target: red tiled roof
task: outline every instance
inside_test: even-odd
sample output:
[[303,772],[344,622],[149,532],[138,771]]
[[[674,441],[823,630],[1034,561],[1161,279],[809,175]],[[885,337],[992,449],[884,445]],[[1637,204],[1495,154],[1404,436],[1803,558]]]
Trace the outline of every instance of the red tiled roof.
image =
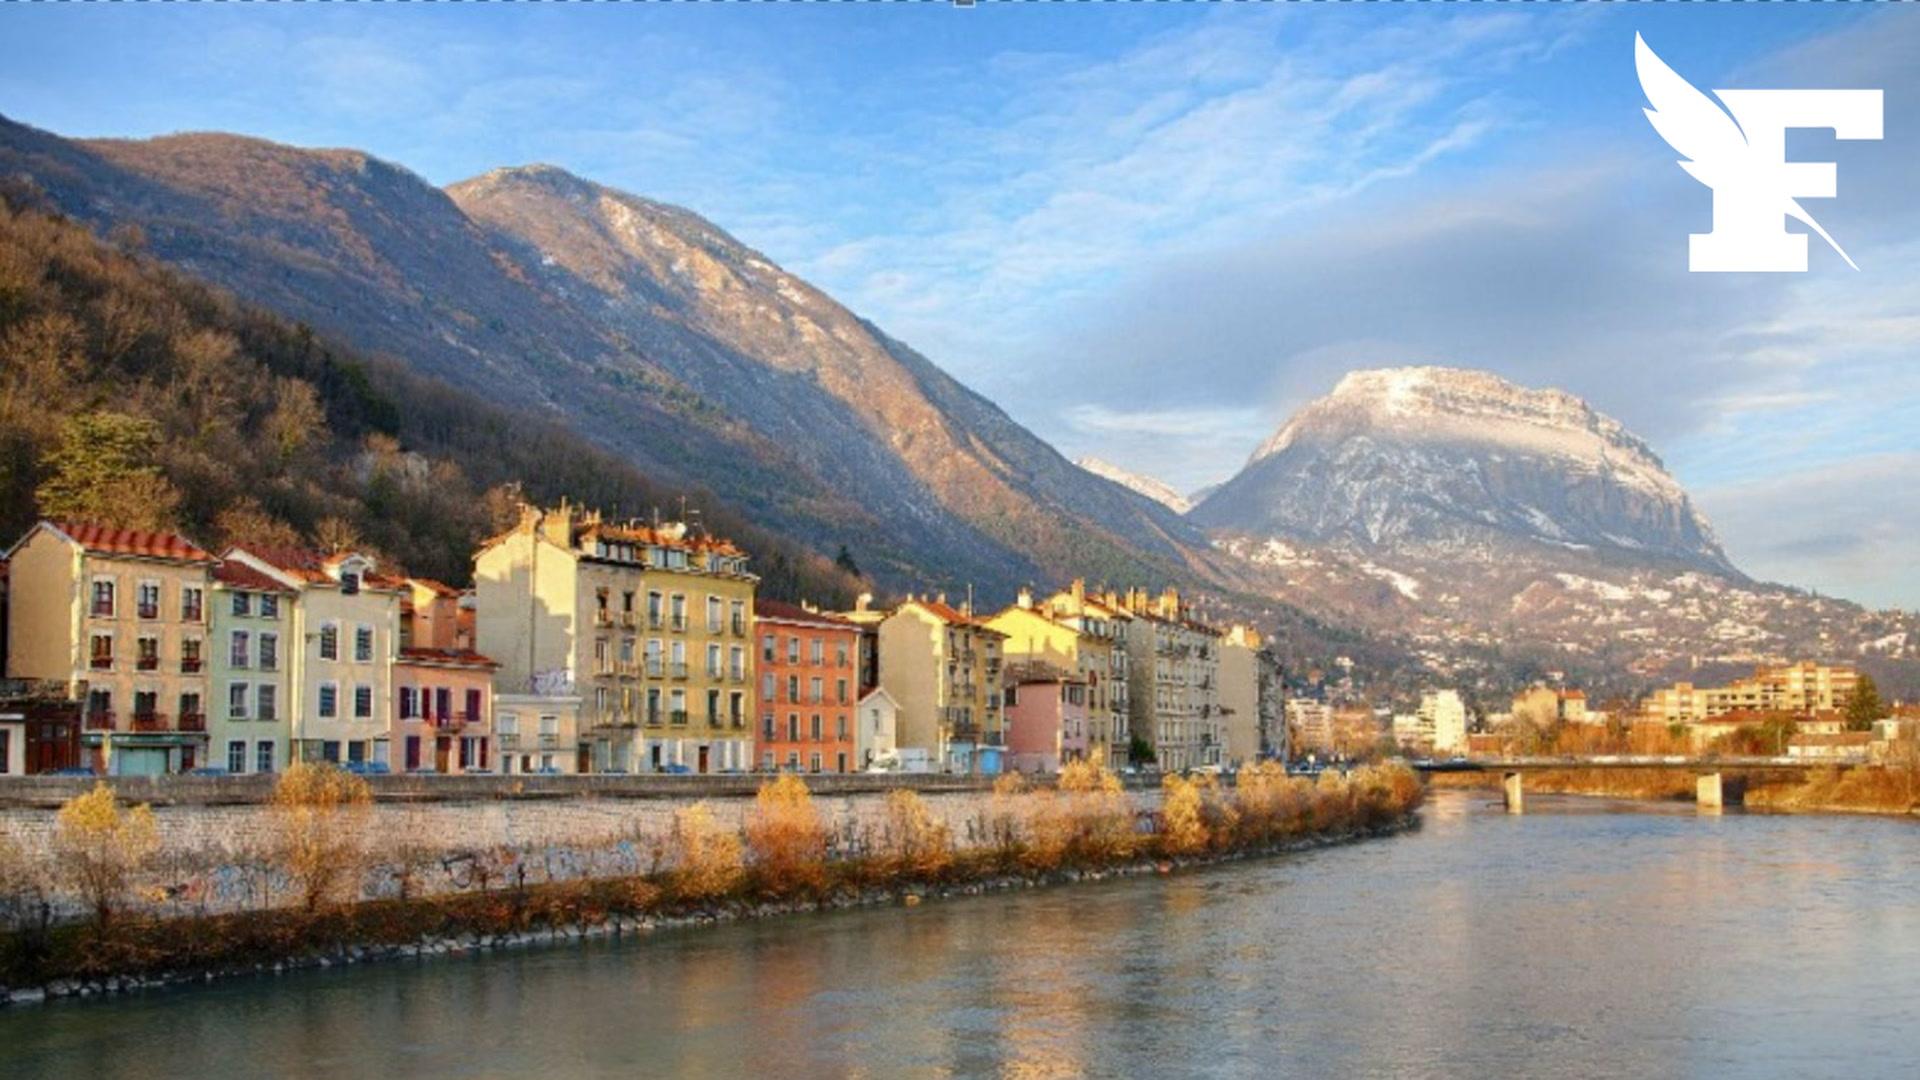
[[499,666],[497,662],[479,653],[465,649],[440,649],[417,647],[400,650],[399,662],[446,666],[460,666],[494,668]]
[[821,626],[835,629],[856,630],[855,624],[837,616],[815,611],[781,601],[756,597],[753,603],[754,616],[756,620]]
[[709,552],[732,556],[747,554],[729,540],[705,535],[683,535],[675,539],[665,531],[642,525],[601,522],[587,524],[578,531],[582,542],[603,538],[645,546],[650,545],[705,553]]
[[461,591],[436,580],[419,577],[414,577],[406,580],[411,584],[419,586],[446,598],[457,598],[462,595]]
[[96,553],[190,562],[213,562],[212,555],[178,534],[127,529],[87,522],[47,522],[54,528],[90,552]]
[[[327,571],[350,557],[353,553],[323,555],[308,549],[243,545],[238,548],[290,576],[310,584],[337,585],[336,579]],[[370,573],[363,577],[362,586],[372,589],[397,591],[403,587],[403,580]]]
[[215,580],[234,587],[253,591],[290,593],[294,591],[280,581],[243,563],[228,561],[216,565],[212,573]]

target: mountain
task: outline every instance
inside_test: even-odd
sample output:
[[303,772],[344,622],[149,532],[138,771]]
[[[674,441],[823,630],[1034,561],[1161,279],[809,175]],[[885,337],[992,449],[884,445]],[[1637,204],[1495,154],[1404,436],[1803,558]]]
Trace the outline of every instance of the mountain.
[[109,521],[134,528],[179,530],[214,551],[235,543],[281,547],[347,545],[378,555],[383,568],[464,583],[476,544],[518,518],[518,494],[548,505],[565,498],[602,506],[676,505],[686,497],[702,523],[748,549],[765,595],[844,604],[863,584],[823,558],[696,494],[654,485],[636,469],[552,420],[509,411],[390,360],[368,357],[143,256],[106,242],[0,177],[0,445],[0,544],[9,543],[43,516]]
[[1461,674],[1465,657],[1507,668],[1569,668],[1625,683],[1797,657],[1862,660],[1872,666],[1902,664],[1898,685],[1916,685],[1920,619],[1751,580],[1731,564],[1705,518],[1645,442],[1570,393],[1521,387],[1485,372],[1431,366],[1351,372],[1328,395],[1303,407],[1258,448],[1244,468],[1187,515],[1256,575],[1243,586],[1318,612],[1330,620],[1400,637],[1431,668]]
[[238,295],[514,410],[564,423],[666,484],[705,489],[758,521],[824,551],[846,545],[863,570],[887,586],[979,587],[988,594],[1067,576],[1193,580],[1213,558],[1200,533],[1171,511],[1088,474],[920,355],[693,213],[588,182],[549,166],[501,169],[440,190],[404,169],[353,150],[305,150],[231,135],[193,134],[146,140],[69,140],[0,119],[0,173],[33,182],[66,213],[101,230],[137,236],[149,252]]
[[1321,542],[1434,553],[1523,543],[1620,554],[1737,575],[1703,517],[1649,447],[1616,422],[1564,391],[1525,389],[1488,373],[1435,366],[1351,372],[1329,395],[1307,405],[1258,448],[1242,471],[1209,495],[1191,516],[1200,525]]
[[1191,508],[1190,500],[1169,485],[1154,478],[1133,472],[1095,457],[1083,457],[1075,460],[1074,465],[1094,475],[1113,482],[1156,502],[1179,514],[1186,514]]

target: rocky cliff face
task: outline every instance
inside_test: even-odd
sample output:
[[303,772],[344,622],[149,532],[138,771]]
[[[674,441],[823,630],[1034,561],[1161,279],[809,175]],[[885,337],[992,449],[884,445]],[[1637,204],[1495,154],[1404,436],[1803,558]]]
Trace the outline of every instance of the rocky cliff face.
[[1199,532],[1174,514],[1087,474],[931,363],[695,214],[540,167],[501,169],[440,191],[403,169],[353,151],[310,151],[225,135],[192,135],[142,141],[72,141],[0,120],[0,173],[27,176],[67,213],[102,228],[138,224],[151,252],[239,294],[504,403],[554,415],[669,482],[707,487],[745,512],[826,551],[846,543],[863,567],[889,585],[979,586],[987,595],[1067,574],[1183,576],[1208,555]]
[[1155,478],[1136,473],[1096,457],[1082,457],[1074,461],[1078,467],[1094,475],[1113,482],[1156,502],[1179,514],[1186,514],[1192,507],[1191,501],[1168,484]]
[[1252,534],[1407,553],[1543,545],[1675,562],[1722,574],[1735,574],[1711,529],[1648,446],[1615,421],[1562,391],[1525,389],[1485,372],[1425,367],[1354,372],[1331,393],[1304,408],[1258,449],[1242,471],[1206,498],[1190,515],[1198,524]]

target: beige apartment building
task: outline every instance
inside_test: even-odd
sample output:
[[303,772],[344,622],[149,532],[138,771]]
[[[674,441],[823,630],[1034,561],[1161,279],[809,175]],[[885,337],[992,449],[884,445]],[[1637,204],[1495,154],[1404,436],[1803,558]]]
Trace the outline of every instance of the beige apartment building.
[[516,526],[483,544],[474,562],[479,651],[500,665],[495,682],[503,696],[579,697],[579,734],[586,763],[593,771],[744,771],[752,768],[754,660],[751,609],[757,578],[747,570],[747,555],[727,540],[701,534],[682,523],[613,522],[565,503],[549,511],[526,506]]
[[1170,588],[1155,596],[1137,588],[1110,600],[1134,616],[1129,632],[1130,674],[1129,703],[1131,732],[1152,746],[1159,767],[1167,772],[1223,763],[1224,727],[1220,710],[1218,676],[1220,634],[1194,619],[1177,591]]
[[1263,685],[1261,648],[1263,640],[1257,631],[1244,625],[1233,625],[1219,640],[1218,682],[1224,746],[1221,757],[1222,764],[1238,767],[1251,764],[1258,760],[1262,751],[1262,694],[1271,691],[1271,685]]
[[187,770],[207,763],[208,611],[213,555],[179,535],[85,524],[41,521],[9,550],[8,675],[64,686],[69,698],[84,703],[82,751],[96,770],[118,774],[154,774]]
[[1642,704],[1644,720],[1666,724],[1690,723],[1735,712],[1751,713],[1784,712],[1804,715],[1846,708],[1859,682],[1858,670],[1850,665],[1829,665],[1804,660],[1794,664],[1757,667],[1753,676],[1737,679],[1723,687],[1699,687],[1685,681],[1654,692]]
[[[1003,634],[972,615],[971,610],[949,606],[944,597],[910,598],[878,620],[879,679],[897,709],[895,739],[898,750],[923,750],[935,770],[965,773],[997,770],[1005,743],[1005,724],[1002,703]],[[845,614],[854,623],[873,620],[871,608]]]

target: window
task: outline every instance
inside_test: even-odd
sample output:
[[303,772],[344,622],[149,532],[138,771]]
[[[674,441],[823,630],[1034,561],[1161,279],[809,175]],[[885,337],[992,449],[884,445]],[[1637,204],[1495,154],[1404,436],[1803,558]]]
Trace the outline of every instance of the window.
[[482,721],[484,712],[482,691],[478,689],[467,689],[465,697],[466,722],[477,723]]
[[786,701],[791,702],[800,702],[800,681],[798,675],[789,675],[787,680]]
[[663,648],[661,640],[657,638],[647,639],[645,651],[646,675],[657,677],[663,673]]
[[539,735],[543,738],[557,738],[559,734],[559,716],[550,714],[544,714],[539,717]]
[[113,667],[113,638],[111,634],[92,634],[90,641],[90,668],[96,670],[107,670]]
[[351,741],[347,745],[348,762],[353,763],[360,763],[366,761],[366,743],[362,741]]
[[647,599],[647,613],[650,627],[657,628],[662,624],[663,604],[663,595],[658,592],[649,592]]
[[811,716],[810,729],[810,736],[813,741],[818,741],[822,738],[823,732],[822,719],[821,715],[816,713]]
[[278,609],[279,597],[272,594],[260,594],[258,602],[259,616],[264,619],[278,619]]
[[[835,736],[836,740],[844,740],[848,737],[846,715],[843,713],[836,716],[835,725]],[[841,770],[844,771],[844,765]]]
[[404,720],[415,719],[418,715],[418,698],[416,689],[412,687],[400,687],[398,693],[399,719]]
[[354,718],[359,719],[367,719],[373,716],[373,687],[363,684],[355,686],[354,695]]
[[227,768],[229,772],[238,774],[246,771],[247,751],[247,743],[243,740],[233,740],[227,744]]
[[179,695],[179,713],[182,718],[183,726],[191,720],[199,720],[202,716],[201,695],[196,692],[190,692]]
[[97,578],[92,583],[91,615],[98,617],[112,618],[115,613],[115,582],[109,578]]
[[764,713],[762,719],[762,735],[766,740],[771,741],[776,738],[775,719],[773,713]]
[[232,631],[230,645],[230,666],[237,668],[246,668],[250,666],[250,634],[246,631]]
[[848,681],[844,678],[836,679],[836,702],[840,704],[845,704],[849,703]]
[[775,700],[777,691],[775,677],[771,672],[763,673],[761,691],[761,697],[763,701],[768,702]]
[[181,617],[183,621],[196,623],[202,621],[204,612],[204,597],[203,590],[198,587],[189,586],[183,588],[181,592]]
[[337,624],[327,623],[321,627],[319,637],[319,655],[322,660],[337,661],[339,657],[339,630]]
[[812,773],[817,773],[821,772],[822,756],[819,752],[812,752],[809,758],[809,766]]
[[765,751],[761,757],[761,768],[765,771],[773,771],[776,765],[776,755],[771,751]]
[[275,769],[275,751],[274,742],[263,740],[256,743],[255,748],[256,752],[255,771],[262,773],[272,773]]
[[159,639],[151,636],[144,636],[137,639],[137,668],[142,671],[156,671],[159,667]]
[[798,742],[800,738],[799,717],[797,713],[789,713],[787,719],[787,741]]
[[849,663],[849,648],[843,640],[836,645],[836,666],[841,667],[846,667]]
[[824,665],[825,659],[824,640],[816,637],[811,640],[811,663],[817,666]]
[[618,659],[623,664],[631,664],[635,658],[635,639],[631,637],[625,637],[620,640]]
[[256,718],[263,721],[272,721],[277,719],[277,686],[263,684],[256,687]]
[[343,595],[355,595],[360,591],[361,577],[357,571],[343,570],[340,576],[340,590]]
[[369,662],[373,659],[374,642],[374,631],[370,626],[362,625],[357,627],[355,633],[354,658],[356,662],[364,663]]
[[791,664],[798,664],[800,660],[800,639],[796,636],[789,636],[787,640],[788,644],[787,651],[787,661]]
[[794,771],[798,771],[799,767],[799,753],[796,751],[789,751],[787,758],[787,769]]
[[646,722],[650,724],[660,723],[661,695],[659,688],[649,688],[646,693]]
[[732,725],[737,728],[744,726],[745,712],[745,694],[740,691],[732,691],[729,696],[729,719]]
[[439,687],[434,689],[434,705],[438,716],[444,721],[451,721],[455,718],[453,714],[451,688]]
[[836,771],[840,773],[845,773],[848,771],[847,764],[847,756],[844,751],[836,754]]
[[518,734],[517,714],[509,712],[500,712],[495,719],[495,732],[502,736],[514,736]]
[[708,596],[707,601],[707,628],[710,633],[718,633],[723,629],[724,609],[723,600],[717,596]]
[[706,697],[706,708],[707,718],[710,724],[717,725],[721,720],[720,703],[720,690],[708,689]]
[[732,679],[740,680],[745,678],[745,647],[738,645],[732,645],[729,651],[729,675]]
[[684,630],[687,624],[686,603],[686,597],[682,594],[674,594],[670,600],[670,607],[672,628],[676,630]]
[[277,669],[277,649],[278,635],[274,633],[260,633],[258,644],[258,663],[261,670],[272,671]]
[[[338,716],[338,690],[336,685],[332,683],[324,683],[319,687],[318,696],[318,715],[322,718],[334,718]],[[337,757],[330,760],[338,760]]]
[[406,737],[404,745],[404,768],[409,771],[418,770],[421,766],[421,738],[415,734]]
[[821,703],[824,699],[824,680],[819,677],[813,677],[809,681],[810,702],[815,703]]
[[11,729],[0,729],[0,775],[4,775],[10,772],[11,750]]
[[236,591],[231,594],[231,615],[238,617],[250,616],[252,612],[252,594],[244,591]]
[[161,587],[158,582],[144,581],[138,584],[136,595],[137,617],[144,620],[156,620],[160,617],[161,595]]
[[198,638],[184,638],[181,642],[181,672],[186,673],[195,673],[200,671],[202,666],[202,641]]
[[764,662],[773,663],[776,658],[776,636],[772,634],[764,634],[762,640],[762,653]]
[[321,746],[321,758],[325,761],[337,764],[340,760],[340,742],[336,740],[325,740]]
[[229,718],[234,719],[245,719],[248,715],[249,685],[243,682],[229,683]]
[[708,676],[716,678],[723,674],[722,661],[722,647],[717,643],[708,643],[706,655],[707,672]]

